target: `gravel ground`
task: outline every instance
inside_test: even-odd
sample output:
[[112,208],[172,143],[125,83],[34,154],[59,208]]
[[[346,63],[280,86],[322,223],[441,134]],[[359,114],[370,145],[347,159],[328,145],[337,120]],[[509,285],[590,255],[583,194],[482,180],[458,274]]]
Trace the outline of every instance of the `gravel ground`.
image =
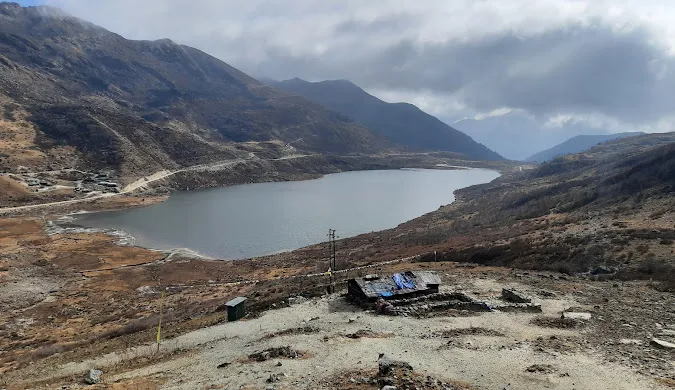
[[[189,333],[168,342],[161,347],[166,353],[176,349],[191,350],[189,354],[134,370],[105,377],[107,383],[133,378],[162,377],[165,381],[163,388],[170,389],[210,388],[214,389],[269,388],[316,389],[328,378],[348,371],[376,368],[379,354],[410,362],[416,372],[443,380],[456,380],[469,383],[480,389],[502,389],[510,385],[512,389],[665,389],[664,385],[621,364],[608,362],[586,340],[585,329],[563,329],[540,327],[530,323],[537,316],[557,317],[563,309],[578,305],[570,296],[539,300],[543,314],[517,313],[484,313],[472,316],[426,318],[388,317],[365,312],[345,302],[344,298],[333,295],[265,313],[258,318],[214,326]],[[108,355],[95,360],[68,364],[53,372],[54,376],[84,372],[87,368],[100,367],[152,352],[153,346],[145,346],[125,353]],[[269,348],[287,346],[305,354],[300,359],[272,359],[262,362],[246,362],[246,356]],[[468,284],[472,293],[484,299],[496,296],[501,286],[495,280],[481,279]],[[449,338],[437,336],[443,331],[471,327],[487,330]],[[310,326],[318,331],[293,333],[274,337],[263,337],[283,330]],[[354,339],[344,336],[361,330],[371,331],[373,336]],[[284,374],[280,382],[270,385],[266,380],[273,374]],[[528,369],[535,365],[548,367],[545,371]],[[564,348],[571,342],[576,348]]]

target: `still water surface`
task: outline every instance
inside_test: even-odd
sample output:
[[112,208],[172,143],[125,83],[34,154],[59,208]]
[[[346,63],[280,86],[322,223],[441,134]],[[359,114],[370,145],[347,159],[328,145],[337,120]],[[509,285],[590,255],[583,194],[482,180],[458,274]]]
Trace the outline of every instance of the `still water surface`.
[[305,181],[248,184],[204,190],[174,193],[164,202],[144,208],[78,215],[76,223],[88,227],[124,230],[136,238],[135,245],[159,249],[188,248],[206,256],[224,259],[237,259],[254,257],[294,249],[324,241],[329,228],[336,229],[338,236],[343,238],[373,231],[387,229],[436,209],[454,200],[453,191],[471,185],[489,182],[500,175],[495,171],[479,169],[463,170],[428,170],[407,169],[401,170],[361,171],[326,175],[320,179]]

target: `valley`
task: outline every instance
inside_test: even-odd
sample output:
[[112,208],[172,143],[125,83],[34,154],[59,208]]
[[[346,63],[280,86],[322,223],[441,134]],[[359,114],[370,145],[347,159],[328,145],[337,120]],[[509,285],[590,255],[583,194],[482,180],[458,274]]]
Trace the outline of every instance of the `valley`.
[[[567,113],[579,107],[584,118],[622,122],[599,111],[610,104],[584,89],[580,103],[567,101],[575,84],[589,84],[587,74],[569,81],[557,72],[553,88],[543,80],[570,52],[544,54],[549,65],[530,68],[529,59],[501,72],[479,67],[444,74],[425,64],[416,83],[408,72],[415,56],[436,52],[444,68],[466,53],[475,58],[480,51],[512,52],[482,40],[479,50],[450,46],[452,61],[440,57],[443,44],[415,47],[415,39],[401,41],[381,53],[403,87],[388,96],[418,96],[417,105],[384,101],[347,80],[262,82],[202,50],[167,39],[149,40],[130,39],[49,6],[28,7],[0,1],[0,389],[383,389],[646,389],[665,390],[675,385],[675,132],[642,133],[637,112],[621,124],[631,133],[573,138],[530,162],[512,161],[419,108],[467,116],[456,124],[511,156],[523,157],[591,128]],[[180,227],[179,234],[209,242],[208,258],[194,245],[170,238],[161,250],[138,245],[116,226],[85,228],[76,224],[78,212],[117,211],[111,215],[131,223],[128,212],[156,228]],[[492,88],[471,76],[484,70],[517,91],[487,99],[478,95]],[[258,35],[243,50],[255,57],[274,54],[278,48],[262,46]],[[359,71],[376,76],[368,91],[387,87],[382,64]],[[540,92],[563,88],[562,97],[534,98],[525,92],[527,84]],[[360,25],[359,37],[372,27],[353,21],[316,31],[316,35]],[[515,94],[535,108],[476,119],[509,110]],[[287,54],[293,73],[313,59]],[[614,113],[638,106],[613,95]],[[320,242],[340,220],[337,241]],[[379,20],[375,29],[410,31]],[[305,42],[304,46],[321,53],[333,46]],[[548,122],[560,124],[552,135],[540,131]],[[411,180],[408,173],[424,170],[424,180]],[[534,73],[542,80],[507,80]],[[265,239],[277,235],[290,238],[271,244]],[[439,78],[440,96],[428,89]],[[621,58],[597,49],[602,58]],[[669,125],[661,116],[658,131]],[[608,86],[621,84],[601,77]],[[492,58],[480,64],[502,63]]]
[[[339,240],[337,269],[353,269],[338,278],[338,287],[349,276],[412,270],[433,270],[442,274],[446,288],[470,291],[489,300],[501,286],[513,285],[541,297],[545,317],[554,318],[569,307],[592,312],[592,320],[584,326],[553,335],[544,328],[518,328],[537,315],[512,313],[514,324],[489,327],[491,312],[468,318],[473,325],[512,335],[524,360],[520,369],[482,378],[472,371],[440,372],[422,363],[425,372],[445,381],[458,381],[481,389],[542,379],[551,387],[565,388],[568,376],[527,374],[526,363],[551,360],[552,371],[567,374],[579,386],[595,386],[586,369],[567,364],[564,359],[589,359],[620,376],[627,390],[635,383],[663,390],[672,382],[673,351],[652,346],[652,340],[675,323],[672,289],[675,215],[672,196],[672,133],[620,140],[531,170],[511,169],[493,182],[456,191],[456,202],[392,229]],[[232,370],[248,370],[235,356],[218,355],[211,364],[196,357],[227,341],[227,334],[239,325],[224,323],[223,303],[234,296],[248,296],[247,308],[253,314],[276,319],[276,309],[287,306],[297,296],[305,296],[310,307],[342,299],[339,294],[326,296],[328,263],[325,244],[243,261],[204,260],[179,252],[165,253],[121,245],[110,235],[50,229],[50,221],[59,215],[42,217],[22,216],[2,218],[2,281],[11,288],[1,294],[12,309],[2,314],[5,327],[0,336],[7,348],[1,358],[6,385],[77,383],[85,366],[102,368],[109,386],[139,383],[152,387],[184,388],[200,384],[234,386],[234,382],[205,375],[175,374],[171,366],[196,363],[201,367],[221,364],[223,359],[235,359]],[[374,367],[361,356],[362,365],[340,365],[325,374],[297,377],[316,360],[301,360],[294,369],[265,369],[288,374],[288,382],[319,383],[349,379],[349,370]],[[500,341],[473,336],[453,346],[455,354],[468,348],[467,363],[480,353],[502,360],[493,348],[515,348]],[[388,342],[405,343],[411,335],[397,328],[398,317],[391,328],[377,326],[379,316],[366,313],[366,330],[393,333],[369,347],[388,352]],[[150,345],[156,331],[160,291],[165,291],[163,331],[166,353],[146,356],[138,346]],[[441,316],[405,326],[447,330],[467,326],[462,314],[458,318]],[[310,339],[333,338],[342,331],[333,326],[311,335],[278,340],[314,352]],[[210,341],[182,345],[180,335],[215,325]],[[270,374],[236,377],[257,388]],[[121,352],[127,362],[97,358],[130,347],[132,352]],[[278,343],[253,343],[244,351],[252,351]],[[303,318],[296,317],[284,326],[301,327]],[[345,306],[349,316],[360,316],[358,308]],[[266,330],[246,337],[259,338],[276,328]],[[553,304],[549,297],[566,300],[564,304]],[[409,356],[389,350],[397,359]],[[96,207],[116,207],[113,202]],[[85,359],[82,365],[67,364]],[[367,336],[358,343],[371,343]],[[316,274],[304,279],[297,275]],[[345,321],[336,317],[330,323]]]

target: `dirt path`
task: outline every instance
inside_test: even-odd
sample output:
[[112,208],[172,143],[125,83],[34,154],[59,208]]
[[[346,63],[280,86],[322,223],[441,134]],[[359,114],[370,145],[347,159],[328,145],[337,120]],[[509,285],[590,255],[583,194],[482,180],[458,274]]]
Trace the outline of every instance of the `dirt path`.
[[[161,351],[192,350],[188,355],[105,378],[108,383],[129,378],[160,377],[166,379],[166,389],[221,388],[266,388],[266,379],[272,374],[285,373],[282,385],[305,389],[319,388],[319,382],[348,370],[376,368],[379,353],[410,362],[416,371],[443,380],[458,380],[470,383],[481,389],[501,389],[510,384],[513,389],[537,388],[590,390],[609,389],[663,389],[652,379],[641,376],[624,366],[603,361],[592,351],[545,351],[537,345],[538,340],[547,339],[563,340],[583,338],[583,331],[537,327],[529,322],[538,314],[512,313],[485,313],[478,316],[460,317],[437,317],[425,319],[381,316],[365,312],[345,302],[344,298],[335,295],[264,313],[260,318],[219,325],[195,331],[166,342]],[[92,367],[105,367],[126,360],[153,353],[156,346],[146,345],[120,353],[111,354],[92,360],[67,364],[51,372],[56,375],[78,374]],[[263,362],[243,362],[249,354],[284,345],[308,354],[302,359],[273,359]],[[544,315],[554,317],[565,308],[577,303],[569,297],[541,300]],[[443,338],[435,336],[442,331],[471,327],[502,335],[477,335]],[[493,294],[496,282],[489,280],[473,285],[472,290],[485,295]],[[274,337],[264,337],[284,330],[310,326],[313,331]],[[534,364],[550,365],[551,373],[530,372],[526,369]],[[361,330],[373,331],[373,336],[354,339],[344,336]],[[224,362],[226,367],[216,368]]]
[[[15,212],[75,204],[85,202],[89,202],[95,200],[129,194],[154,182],[156,182],[181,172],[196,172],[208,170],[219,170],[228,167],[250,160],[251,159],[236,159],[234,160],[227,160],[206,164],[201,164],[183,168],[173,171],[167,170],[163,170],[156,172],[151,175],[141,178],[126,186],[118,193],[106,193],[83,198],[73,199],[69,200],[22,206],[0,208],[0,215]],[[310,156],[303,154],[294,154],[296,155],[287,156],[276,159],[269,159],[269,161],[294,159]]]

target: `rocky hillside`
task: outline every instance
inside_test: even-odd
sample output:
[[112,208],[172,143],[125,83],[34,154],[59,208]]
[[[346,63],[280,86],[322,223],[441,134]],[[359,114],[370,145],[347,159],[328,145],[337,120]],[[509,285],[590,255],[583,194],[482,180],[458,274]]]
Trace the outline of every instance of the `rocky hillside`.
[[[583,153],[564,156],[535,168],[508,172],[490,183],[464,188],[455,192],[456,202],[390,230],[355,237],[341,241],[342,257],[347,265],[368,261],[383,261],[398,257],[427,253],[425,260],[443,260],[532,269],[560,271],[571,274],[591,271],[600,266],[614,271],[612,277],[624,279],[643,278],[664,281],[664,289],[675,289],[675,203],[675,132],[625,138],[604,143]],[[304,249],[284,257],[284,261],[305,261],[309,264],[325,257],[323,245]]]
[[297,78],[272,84],[285,91],[296,94],[352,118],[360,124],[385,137],[394,143],[404,145],[413,150],[437,150],[461,153],[474,160],[498,160],[503,159],[500,155],[477,142],[467,135],[449,126],[438,119],[428,114],[411,104],[405,103],[387,103],[369,94],[351,82],[344,80],[332,80],[312,83]]
[[571,138],[566,141],[546,150],[537,153],[529,157],[524,161],[537,162],[542,162],[549,161],[555,158],[566,154],[579,153],[587,150],[598,144],[616,139],[641,135],[646,133],[638,132],[629,132],[625,133],[621,133],[602,135],[579,135]]
[[127,175],[225,158],[240,153],[235,143],[272,141],[291,144],[296,149],[319,152],[362,153],[382,151],[389,143],[345,117],[313,103],[263,84],[223,62],[196,49],[165,40],[153,41],[132,41],[50,7],[22,7],[14,3],[0,3],[0,103],[3,133],[0,139],[0,170],[14,170],[18,162],[46,169],[47,165],[113,168]]

